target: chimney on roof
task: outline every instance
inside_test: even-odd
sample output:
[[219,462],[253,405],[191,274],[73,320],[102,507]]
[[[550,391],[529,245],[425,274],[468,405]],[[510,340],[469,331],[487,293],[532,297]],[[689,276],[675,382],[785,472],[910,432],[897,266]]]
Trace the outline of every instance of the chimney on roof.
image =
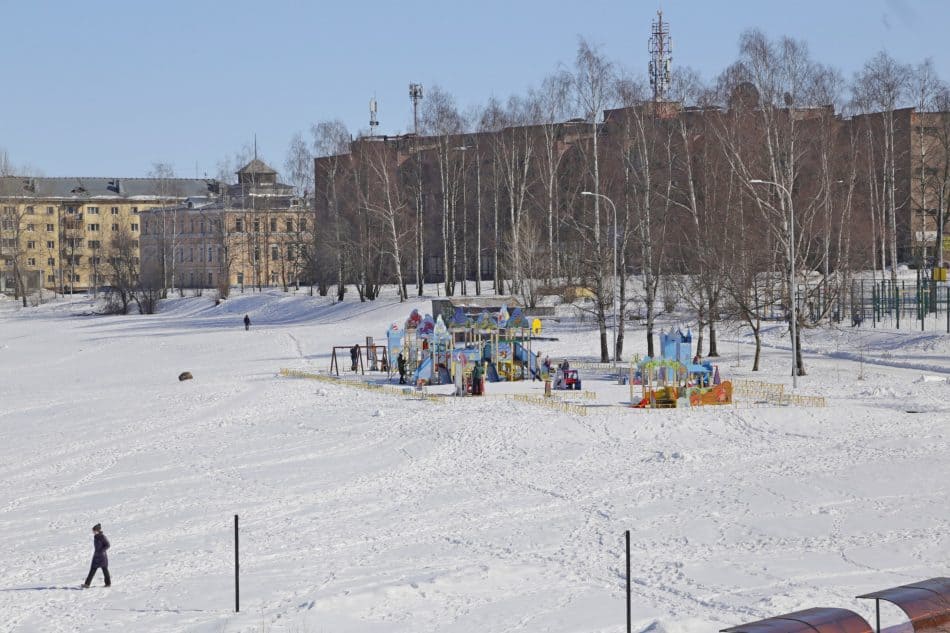
[[112,191],[117,194],[121,194],[121,189],[120,180],[117,178],[109,181],[107,186],[108,190]]

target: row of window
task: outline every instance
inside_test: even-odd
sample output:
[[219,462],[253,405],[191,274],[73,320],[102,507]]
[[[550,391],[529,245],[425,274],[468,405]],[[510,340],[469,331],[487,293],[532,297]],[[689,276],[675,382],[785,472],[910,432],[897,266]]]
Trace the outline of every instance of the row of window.
[[[218,221],[214,219],[207,221],[211,224],[207,225],[204,219],[196,220],[191,218],[189,226],[191,234],[199,233],[204,235],[207,226],[212,232],[216,232],[219,226]],[[283,222],[283,228],[286,233],[295,233],[295,225],[293,220],[288,219]],[[246,226],[244,219],[236,219],[234,231],[237,233],[244,233]],[[280,224],[276,218],[270,218],[269,225],[270,232],[274,233],[278,232]],[[252,224],[253,232],[261,233],[262,225],[260,219],[255,219]],[[306,219],[299,219],[298,223],[299,231],[304,232],[308,230],[308,223]],[[149,234],[151,227],[150,223],[146,220],[143,233]]]
[[[240,233],[245,232],[245,224],[243,219],[239,218],[235,220],[235,232]],[[294,221],[288,218],[284,223],[284,229],[286,233],[294,233]],[[269,225],[270,232],[278,232],[278,220],[275,218],[270,218]],[[307,231],[308,222],[304,217],[299,220],[299,230],[303,232]],[[253,228],[253,232],[261,232],[261,219],[254,219],[252,224]],[[192,226],[192,233],[194,231]]]
[[[84,240],[80,239],[69,238],[65,242],[64,247],[71,249],[80,249],[84,247]],[[100,240],[88,240],[88,249],[97,250],[101,248],[102,244]],[[37,242],[34,240],[28,240],[26,244],[27,251],[36,249]],[[11,248],[15,247],[15,240],[7,238],[3,241],[4,245]],[[47,249],[52,250],[56,248],[56,242],[49,240],[45,243]],[[139,248],[139,241],[133,240],[131,245],[135,248]]]
[[[12,220],[6,219],[0,222],[0,228],[5,231],[14,231],[14,226]],[[92,232],[99,232],[102,226],[98,223],[91,223],[86,225],[86,230]],[[52,223],[46,223],[45,228],[46,232],[56,232],[56,225]],[[36,232],[36,225],[32,223],[28,223],[25,227],[25,232]],[[139,230],[139,223],[130,223],[131,231],[136,232]],[[120,225],[117,223],[111,223],[111,231],[118,231]]]
[[[85,209],[86,213],[96,215],[100,213],[100,208],[97,206],[87,206]],[[25,215],[34,215],[36,211],[34,206],[27,206],[25,209]],[[5,213],[12,214],[16,211],[14,206],[6,206],[2,209]],[[55,215],[55,207],[51,206],[46,206],[46,215]],[[69,214],[77,214],[77,207],[73,206],[67,206],[66,211]],[[119,207],[110,207],[110,215],[119,215],[120,211]],[[134,215],[139,213],[138,207],[132,207],[131,211]]]
[[[121,257],[114,257],[104,258],[97,256],[89,257],[89,264],[97,267],[106,262],[112,265],[119,265]],[[62,262],[68,266],[81,266],[82,256],[64,256]],[[53,256],[46,259],[47,267],[56,267],[56,260]],[[35,267],[37,261],[35,257],[28,257],[26,265]],[[132,257],[132,263],[137,266],[141,260],[137,257]]]

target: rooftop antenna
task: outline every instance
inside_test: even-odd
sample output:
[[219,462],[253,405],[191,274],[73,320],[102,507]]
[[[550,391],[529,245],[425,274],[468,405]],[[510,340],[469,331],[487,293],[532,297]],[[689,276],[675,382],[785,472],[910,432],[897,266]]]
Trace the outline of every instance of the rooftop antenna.
[[663,101],[667,100],[671,80],[672,44],[669,32],[669,24],[664,22],[662,9],[657,9],[657,17],[652,23],[651,37],[648,42],[648,50],[651,56],[649,64],[649,75],[654,101]]
[[416,83],[409,83],[409,95],[413,105],[414,127],[414,133],[417,137],[419,130],[418,121],[418,107],[419,103],[423,98],[423,88],[422,84]]
[[370,127],[370,136],[371,138],[375,136],[375,130],[379,123],[377,117],[377,102],[375,96],[370,99],[369,105],[370,119],[369,123]]

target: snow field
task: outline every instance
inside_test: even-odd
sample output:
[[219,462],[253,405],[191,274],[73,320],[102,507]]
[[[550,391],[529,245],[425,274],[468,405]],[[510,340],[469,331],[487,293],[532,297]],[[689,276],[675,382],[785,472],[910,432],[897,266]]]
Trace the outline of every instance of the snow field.
[[[268,293],[237,295],[216,307],[207,297],[168,301],[158,316],[78,317],[89,305],[60,301],[27,312],[0,300],[0,597],[1,631],[300,631],[411,632],[556,631],[593,633],[623,630],[623,531],[631,529],[635,630],[680,633],[708,631],[810,606],[840,606],[873,617],[873,602],[853,600],[860,593],[946,573],[948,489],[947,413],[950,408],[950,339],[944,334],[844,328],[805,332],[806,367],[798,392],[830,399],[826,409],[728,407],[643,413],[597,405],[583,418],[494,397],[428,402],[275,375],[280,367],[325,371],[330,347],[382,336],[387,325],[429,302],[332,303],[325,298]],[[724,376],[788,383],[788,341],[780,324],[767,331],[761,376],[748,371],[752,352],[745,333],[722,331],[720,369]],[[587,324],[566,320],[545,325],[546,333],[562,339],[539,348],[555,357],[589,358],[596,349],[596,332]],[[77,591],[91,557],[91,525],[101,521],[109,540],[113,588]],[[233,514],[241,515],[241,614],[233,614]],[[627,399],[627,389],[584,374],[584,388],[598,391],[598,405]],[[626,337],[634,352],[645,352],[641,328]],[[900,613],[884,611],[884,625],[899,623]],[[196,379],[179,384],[177,374],[187,369]],[[253,319],[250,333],[239,322],[246,312]],[[738,346],[743,367],[733,367]]]

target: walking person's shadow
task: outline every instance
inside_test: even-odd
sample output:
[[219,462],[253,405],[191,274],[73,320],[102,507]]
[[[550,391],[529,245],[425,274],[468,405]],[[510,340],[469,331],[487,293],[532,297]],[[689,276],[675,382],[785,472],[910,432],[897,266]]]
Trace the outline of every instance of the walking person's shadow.
[[45,591],[68,590],[82,591],[82,586],[58,586],[52,585],[50,586],[20,587],[10,588],[4,588],[0,589],[0,592],[29,591]]

